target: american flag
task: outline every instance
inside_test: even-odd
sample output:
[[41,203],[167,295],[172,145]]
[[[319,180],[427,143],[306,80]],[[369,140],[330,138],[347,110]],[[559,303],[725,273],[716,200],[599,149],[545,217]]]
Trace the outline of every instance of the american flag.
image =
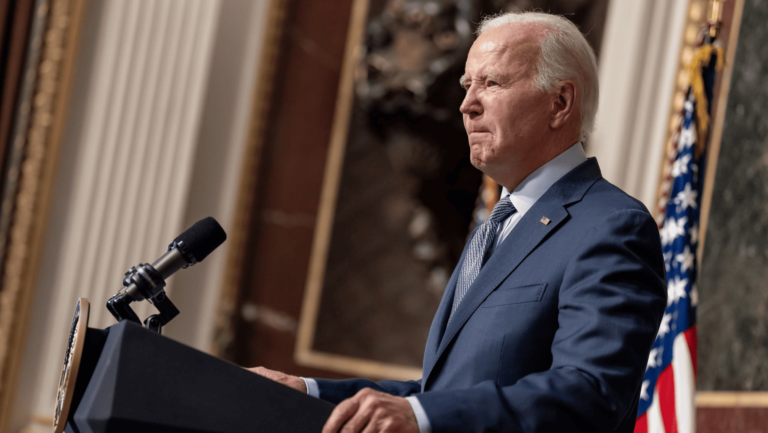
[[657,336],[650,353],[642,386],[635,432],[649,433],[672,432],[694,433],[695,427],[696,326],[695,322],[698,293],[696,288],[698,232],[702,177],[699,168],[700,162],[696,155],[697,132],[696,123],[696,103],[693,91],[689,90],[684,106],[682,123],[676,142],[677,146],[675,159],[671,167],[671,189],[661,230],[662,249],[666,265],[668,292],[667,306]]

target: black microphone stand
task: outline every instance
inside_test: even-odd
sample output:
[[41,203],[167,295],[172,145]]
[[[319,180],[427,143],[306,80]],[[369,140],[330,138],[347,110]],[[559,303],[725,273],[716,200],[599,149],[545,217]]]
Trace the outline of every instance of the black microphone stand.
[[166,284],[164,278],[151,264],[139,264],[126,272],[123,281],[123,288],[106,303],[107,308],[117,321],[128,320],[138,323],[142,323],[130,306],[132,302],[145,299],[160,312],[150,316],[143,322],[145,327],[149,330],[161,334],[162,327],[180,313],[168,297],[164,289]]
[[226,240],[226,234],[219,224],[211,216],[199,221],[176,238],[167,248],[167,252],[152,264],[138,264],[127,271],[123,280],[123,288],[106,303],[107,308],[117,321],[126,320],[141,324],[142,322],[130,306],[131,302],[147,299],[160,313],[149,316],[142,324],[149,330],[160,334],[163,326],[180,313],[165,293],[166,279],[179,270],[194,265],[203,259]]

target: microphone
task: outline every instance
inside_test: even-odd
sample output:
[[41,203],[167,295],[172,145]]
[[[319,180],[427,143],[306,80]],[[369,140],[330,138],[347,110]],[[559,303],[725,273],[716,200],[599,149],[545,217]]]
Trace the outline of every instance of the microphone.
[[166,253],[150,265],[160,273],[161,277],[165,280],[180,269],[184,269],[201,261],[226,240],[226,233],[212,216],[199,221],[176,238],[168,247]]
[[204,259],[227,239],[226,233],[212,216],[199,221],[180,235],[169,245],[165,254],[151,264],[140,264],[127,271],[123,280],[123,288],[107,302],[107,308],[118,321],[125,319],[141,323],[138,317],[129,305],[132,301],[140,301],[145,299],[156,307],[161,314],[151,316],[144,321],[147,328],[160,333],[161,327],[180,313],[164,292],[165,280],[178,271],[194,265]]

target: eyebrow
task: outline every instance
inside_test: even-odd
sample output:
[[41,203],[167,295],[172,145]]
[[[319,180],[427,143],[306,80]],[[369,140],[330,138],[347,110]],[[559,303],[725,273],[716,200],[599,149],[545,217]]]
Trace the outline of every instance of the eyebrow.
[[[489,70],[483,74],[478,77],[484,80],[489,78],[498,80],[499,78],[503,76],[498,69],[494,68],[489,68]],[[464,88],[467,80],[465,73],[460,77],[459,82],[461,87]]]

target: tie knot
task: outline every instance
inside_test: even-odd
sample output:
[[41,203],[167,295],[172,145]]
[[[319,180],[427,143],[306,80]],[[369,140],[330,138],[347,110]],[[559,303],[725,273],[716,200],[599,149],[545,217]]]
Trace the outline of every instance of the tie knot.
[[488,219],[496,223],[500,222],[516,212],[516,209],[512,203],[511,204],[509,194],[498,201],[494,207]]

